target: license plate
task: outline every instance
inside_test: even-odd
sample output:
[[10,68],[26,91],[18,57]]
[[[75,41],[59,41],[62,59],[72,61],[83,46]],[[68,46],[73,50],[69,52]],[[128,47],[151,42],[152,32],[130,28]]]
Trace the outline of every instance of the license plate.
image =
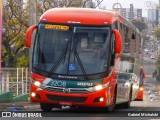
[[72,106],[72,103],[70,102],[60,102],[60,105]]

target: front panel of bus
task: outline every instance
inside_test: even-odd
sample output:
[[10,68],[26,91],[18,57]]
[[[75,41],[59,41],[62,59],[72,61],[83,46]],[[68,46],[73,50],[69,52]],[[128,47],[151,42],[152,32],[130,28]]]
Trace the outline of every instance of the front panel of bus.
[[[110,71],[111,41],[111,31],[110,27],[104,26],[97,27],[87,26],[65,25],[53,24],[49,24],[39,23],[36,38],[34,46],[34,50],[32,68],[32,81],[31,90],[33,95],[31,99],[33,102],[48,103],[52,103],[64,105],[72,105],[97,106],[106,106],[110,104],[113,95],[110,95],[112,90],[111,84],[110,82],[111,78],[108,78],[109,74],[113,74]],[[116,84],[116,82],[113,83]]]

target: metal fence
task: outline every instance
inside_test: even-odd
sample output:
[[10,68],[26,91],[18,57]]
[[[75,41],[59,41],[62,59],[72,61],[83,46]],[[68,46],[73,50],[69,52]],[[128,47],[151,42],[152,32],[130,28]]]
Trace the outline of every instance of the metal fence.
[[29,93],[29,75],[28,68],[2,68],[2,82],[0,86],[0,91],[3,92],[13,91],[13,92],[15,96],[18,95],[23,95]]

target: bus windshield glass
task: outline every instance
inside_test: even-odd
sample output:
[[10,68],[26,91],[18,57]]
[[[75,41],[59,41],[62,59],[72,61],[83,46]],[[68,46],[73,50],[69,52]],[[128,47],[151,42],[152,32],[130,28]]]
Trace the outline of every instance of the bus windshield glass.
[[63,25],[43,24],[39,24],[35,43],[34,47],[33,64],[33,68],[39,70],[47,72],[52,74],[69,75],[88,75],[102,73],[106,72],[108,67],[110,42],[110,28],[108,27],[83,27],[69,26]]

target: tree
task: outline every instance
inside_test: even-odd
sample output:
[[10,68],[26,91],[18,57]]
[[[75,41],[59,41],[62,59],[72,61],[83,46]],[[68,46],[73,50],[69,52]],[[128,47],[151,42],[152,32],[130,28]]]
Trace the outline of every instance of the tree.
[[84,5],[84,4],[83,0],[37,0],[37,17],[39,18],[41,15],[42,14],[49,9],[53,8],[68,7],[83,7]]
[[154,29],[152,33],[154,37],[156,37],[158,40],[160,37],[160,27],[159,27],[155,29]]
[[[24,38],[25,32],[28,26],[28,24],[26,20],[29,17],[25,14],[24,5],[23,7],[23,2],[18,0],[7,0],[3,5],[3,27],[5,31],[3,33],[2,38],[3,36],[2,45],[2,67],[17,67],[18,65],[18,61],[22,62],[24,61],[20,61],[21,59],[20,60],[21,56],[23,59],[24,57],[27,59],[26,51],[25,53]],[[23,64],[24,67],[28,66],[24,64]],[[19,67],[21,67],[20,65]]]
[[141,31],[143,31],[147,26],[145,22],[141,20],[137,20],[135,19],[131,21],[132,24]]
[[[2,49],[2,67],[28,67],[29,63],[29,54],[28,49],[25,49],[24,43],[25,36],[24,38],[27,29],[29,26],[29,21],[28,23],[29,15],[29,0],[25,1],[25,2],[22,0],[5,0],[3,4],[3,28],[5,31],[3,32]],[[60,7],[83,7],[83,0],[37,0],[37,18],[39,19],[40,16],[47,10],[51,8]]]

